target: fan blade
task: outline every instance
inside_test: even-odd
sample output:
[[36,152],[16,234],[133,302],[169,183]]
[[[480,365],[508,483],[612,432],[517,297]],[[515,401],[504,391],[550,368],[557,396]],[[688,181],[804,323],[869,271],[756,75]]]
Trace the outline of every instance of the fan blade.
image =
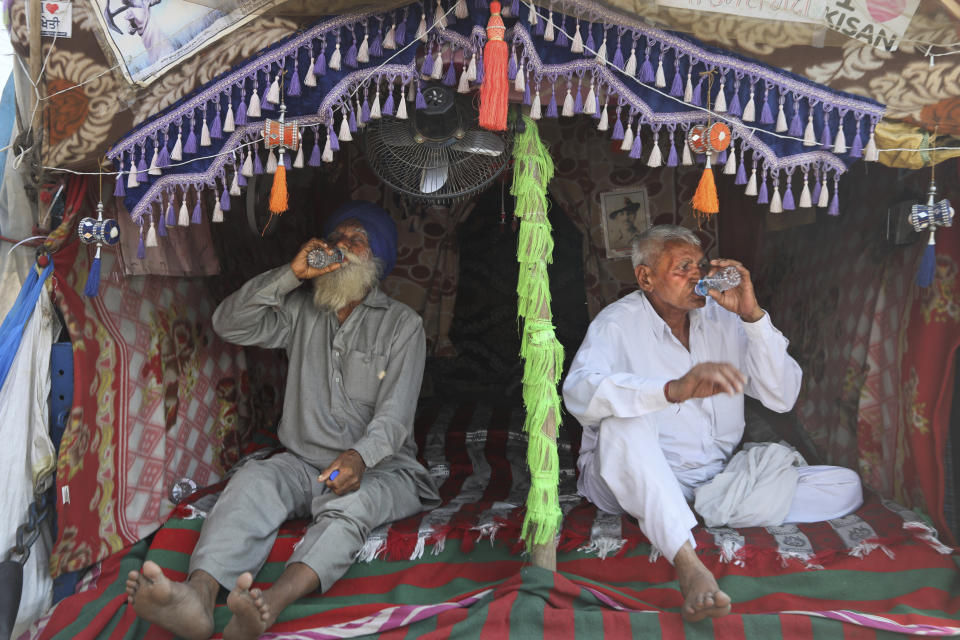
[[433,193],[439,190],[446,184],[448,177],[448,165],[444,160],[443,164],[437,166],[424,168],[421,179],[420,188],[421,192],[426,194]]
[[503,139],[499,136],[490,132],[473,130],[466,133],[464,137],[451,145],[452,148],[458,151],[489,156],[499,156],[504,152],[505,148]]

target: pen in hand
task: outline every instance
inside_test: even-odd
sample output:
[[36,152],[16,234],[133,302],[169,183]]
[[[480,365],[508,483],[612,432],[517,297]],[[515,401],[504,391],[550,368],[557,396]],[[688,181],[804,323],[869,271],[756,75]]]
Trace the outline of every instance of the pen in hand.
[[[332,481],[336,479],[339,474],[339,470],[335,470],[330,473],[328,480]],[[329,490],[329,486],[324,483],[324,485],[321,491],[321,494],[325,494]]]

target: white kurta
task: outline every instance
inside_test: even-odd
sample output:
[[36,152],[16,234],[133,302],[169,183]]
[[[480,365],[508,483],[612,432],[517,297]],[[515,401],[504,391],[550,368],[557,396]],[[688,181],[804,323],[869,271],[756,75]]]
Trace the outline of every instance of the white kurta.
[[[768,313],[755,323],[746,323],[708,298],[705,307],[690,312],[689,351],[675,336],[639,290],[606,307],[593,321],[562,385],[566,407],[583,425],[578,484],[579,492],[607,512],[626,512],[636,517],[651,542],[671,561],[684,542],[695,544],[690,530],[697,522],[687,502],[693,500],[694,490],[722,471],[742,437],[745,424],[743,395],[722,394],[671,405],[663,394],[665,382],[682,377],[696,364],[704,362],[729,362],[746,376],[745,392],[780,413],[791,409],[799,393],[802,374],[800,367],[787,353],[788,340],[773,326]],[[835,495],[838,479],[844,486],[841,499],[814,514],[800,514],[798,521],[836,517],[859,506],[860,485],[853,472],[831,467],[824,477]],[[821,503],[800,490],[804,484],[816,485],[815,474],[801,473],[797,497],[804,505]],[[857,499],[853,501],[851,482],[855,482]]]

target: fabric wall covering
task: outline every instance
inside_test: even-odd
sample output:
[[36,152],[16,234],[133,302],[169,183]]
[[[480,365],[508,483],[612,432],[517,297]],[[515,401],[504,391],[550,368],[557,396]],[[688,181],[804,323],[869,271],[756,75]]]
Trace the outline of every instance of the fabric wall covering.
[[[707,120],[701,106],[708,104],[730,115],[735,150],[718,160],[764,202],[783,200],[786,209],[809,197],[836,212],[838,179],[849,163],[872,152],[874,126],[884,111],[877,103],[832,91],[792,75],[632,21],[590,2],[565,3],[565,12],[539,10],[533,17],[525,4],[507,36],[512,45],[511,74],[518,97],[547,118],[582,113],[592,115],[630,157],[644,159],[650,167],[683,165],[682,139],[689,125]],[[230,211],[230,193],[238,194],[245,175],[270,169],[272,156],[257,149],[262,117],[275,113],[279,77],[285,72],[288,118],[297,117],[309,144],[294,166],[331,161],[341,142],[352,139],[356,128],[380,114],[400,116],[422,104],[416,99],[426,79],[435,79],[466,92],[482,79],[483,10],[474,9],[469,18],[452,21],[463,5],[447,7],[442,2],[424,12],[418,3],[383,14],[344,15],[324,20],[224,74],[134,130],[109,150],[108,157],[126,173],[115,195],[122,195],[143,236],[174,239],[182,232],[170,228],[199,220],[198,198],[206,189],[214,193],[222,211]],[[392,42],[401,47],[420,35],[422,41],[389,57]],[[646,150],[640,131],[652,132],[653,141]],[[438,20],[449,24],[426,33]],[[713,83],[702,72],[713,71]]]

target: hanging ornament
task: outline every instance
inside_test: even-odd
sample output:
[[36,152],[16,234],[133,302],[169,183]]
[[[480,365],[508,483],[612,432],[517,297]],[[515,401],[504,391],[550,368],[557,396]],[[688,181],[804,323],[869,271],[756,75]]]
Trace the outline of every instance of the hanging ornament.
[[916,278],[916,285],[925,288],[931,286],[936,271],[935,232],[938,227],[951,227],[955,214],[954,210],[949,201],[945,199],[935,203],[937,190],[934,179],[933,167],[931,170],[931,180],[926,204],[914,204],[907,219],[916,231],[920,232],[925,230],[929,231],[928,239]]
[[286,106],[281,97],[279,120],[275,121],[269,119],[264,122],[263,135],[265,148],[272,149],[277,148],[279,159],[275,173],[271,190],[269,204],[272,219],[273,215],[279,215],[289,209],[286,169],[284,161],[284,155],[286,151],[296,152],[301,146],[301,136],[298,124],[294,122],[285,122]]
[[483,128],[494,131],[506,131],[509,91],[508,66],[509,48],[504,40],[505,27],[500,13],[501,4],[495,0],[490,3],[490,16],[487,27],[487,41],[483,49],[484,75],[480,91],[479,125]]
[[[99,290],[101,263],[101,251],[102,245],[114,246],[119,242],[120,238],[119,228],[116,221],[111,219],[103,219],[104,205],[100,200],[97,205],[97,218],[87,217],[81,219],[78,228],[78,234],[81,241],[85,244],[96,244],[96,248],[84,290],[85,295],[89,297],[97,297]],[[102,188],[98,193],[102,192]]]
[[[731,144],[731,133],[729,127],[723,122],[712,122],[712,116],[705,125],[695,125],[689,129],[686,142],[694,153],[705,154],[706,158],[705,168],[691,203],[699,225],[709,220],[711,216],[719,212],[719,204],[714,176],[712,168],[712,154],[726,150]],[[714,69],[700,74],[707,76],[708,85],[707,96],[707,109],[710,113]]]

